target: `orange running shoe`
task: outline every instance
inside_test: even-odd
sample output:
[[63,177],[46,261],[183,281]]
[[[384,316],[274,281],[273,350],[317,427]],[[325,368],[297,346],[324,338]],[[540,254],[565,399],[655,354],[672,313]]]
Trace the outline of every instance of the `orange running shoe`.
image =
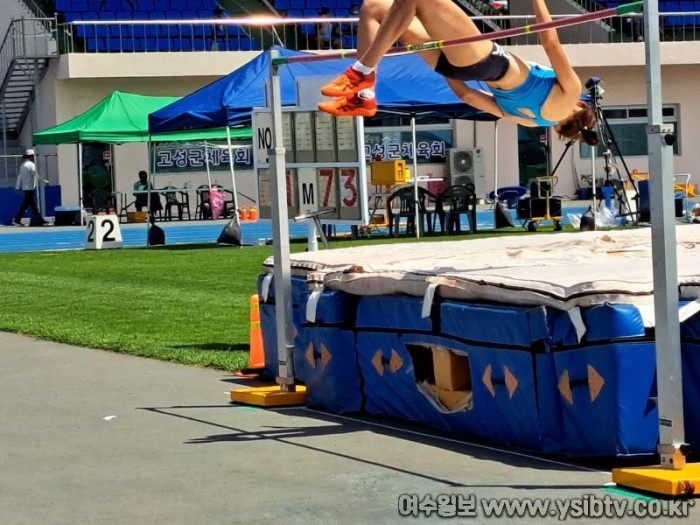
[[377,103],[376,98],[368,99],[363,98],[357,95],[337,98],[332,101],[318,103],[318,109],[325,112],[338,116],[356,116],[371,117],[375,115],[377,111]]
[[320,91],[324,96],[331,97],[347,97],[355,94],[364,89],[373,89],[376,83],[376,76],[374,71],[367,75],[348,67],[343,73],[332,82],[322,87]]

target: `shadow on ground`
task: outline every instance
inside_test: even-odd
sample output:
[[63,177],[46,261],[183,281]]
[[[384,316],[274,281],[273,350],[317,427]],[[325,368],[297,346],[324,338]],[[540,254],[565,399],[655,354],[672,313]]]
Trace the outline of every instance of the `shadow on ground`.
[[[475,442],[464,442],[457,439],[439,435],[425,428],[380,418],[337,416],[305,408],[263,409],[232,404],[228,405],[198,406],[145,407],[140,409],[162,416],[177,418],[201,424],[205,428],[216,429],[216,432],[189,439],[185,445],[200,445],[228,443],[232,445],[257,441],[268,441],[385,469],[438,482],[450,487],[506,487],[518,489],[532,490],[544,488],[556,490],[575,489],[600,489],[602,484],[589,485],[571,484],[554,485],[542,484],[509,484],[499,485],[467,484],[448,477],[435,476],[429,464],[422,468],[402,468],[394,455],[385,462],[366,458],[361,449],[351,453],[339,452],[335,440],[318,441],[318,437],[340,436],[360,432],[367,432],[438,449],[450,451],[475,459],[495,462],[514,467],[565,472],[596,471],[603,466],[580,461],[573,462],[565,458],[552,458]],[[217,422],[196,411],[216,408],[229,411],[261,412],[260,428],[251,430]],[[289,426],[274,426],[264,425],[264,414],[270,412],[292,418],[302,418],[310,425],[298,425],[291,421]]]

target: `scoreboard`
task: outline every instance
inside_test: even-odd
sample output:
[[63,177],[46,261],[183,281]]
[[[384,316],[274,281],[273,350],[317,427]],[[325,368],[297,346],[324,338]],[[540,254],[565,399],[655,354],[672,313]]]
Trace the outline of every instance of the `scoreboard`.
[[[282,120],[285,155],[285,166],[288,214],[290,218],[303,214],[324,211],[332,211],[323,215],[323,222],[363,225],[368,223],[367,176],[364,155],[364,127],[362,118],[338,117],[322,112],[294,107],[283,108]],[[253,132],[254,168],[258,184],[258,209],[260,219],[270,219],[272,211],[271,178],[268,151],[272,146],[272,117],[267,107],[253,110]]]

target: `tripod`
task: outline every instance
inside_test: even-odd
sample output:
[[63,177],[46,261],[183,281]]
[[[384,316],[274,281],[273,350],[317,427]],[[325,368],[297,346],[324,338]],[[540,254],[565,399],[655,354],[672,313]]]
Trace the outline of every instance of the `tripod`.
[[[600,78],[594,77],[586,82],[592,101],[592,108],[597,118],[596,127],[602,145],[605,149],[603,153],[605,178],[604,187],[612,187],[618,206],[617,217],[631,217],[636,226],[639,222],[639,191],[626,163],[611,127],[604,114],[601,102],[604,91],[600,86]],[[634,193],[632,200],[636,201],[635,211],[633,211],[625,186],[625,181],[631,187]],[[622,165],[624,171],[619,170],[618,159]],[[623,175],[627,176],[626,181],[622,180]]]

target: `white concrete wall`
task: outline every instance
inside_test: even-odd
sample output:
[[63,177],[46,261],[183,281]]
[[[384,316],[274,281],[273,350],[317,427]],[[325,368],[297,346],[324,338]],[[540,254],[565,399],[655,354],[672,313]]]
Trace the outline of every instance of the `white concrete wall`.
[[28,17],[33,16],[25,4],[18,0],[0,0],[0,44],[4,38],[12,19],[19,18],[23,16]]

